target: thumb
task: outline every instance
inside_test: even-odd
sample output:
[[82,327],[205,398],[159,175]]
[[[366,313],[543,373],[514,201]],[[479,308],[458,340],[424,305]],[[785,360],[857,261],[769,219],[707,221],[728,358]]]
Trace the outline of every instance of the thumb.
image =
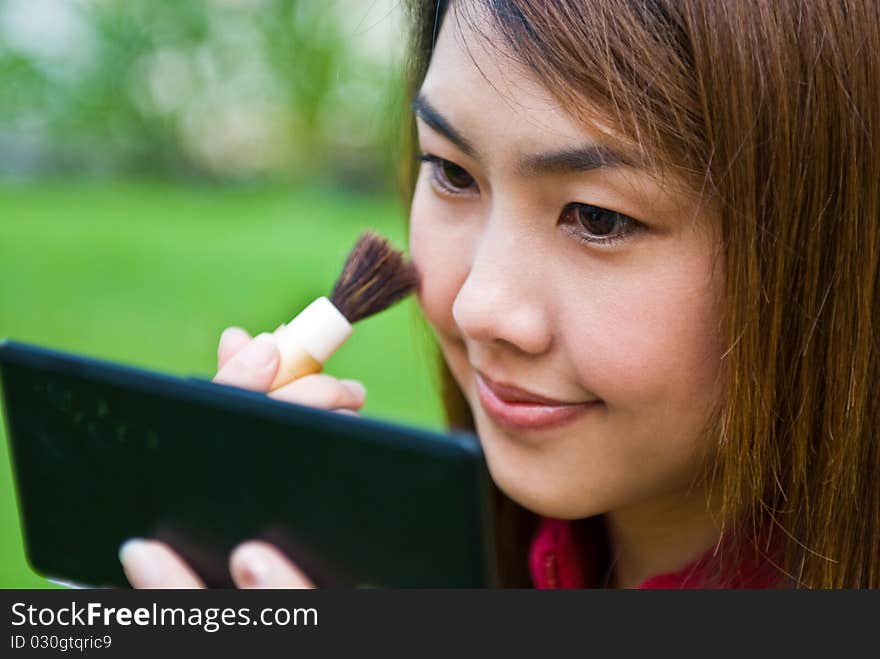
[[279,363],[280,358],[275,339],[270,333],[262,333],[255,337],[227,362],[213,378],[213,382],[235,386],[256,391],[264,392],[268,391],[274,379]]

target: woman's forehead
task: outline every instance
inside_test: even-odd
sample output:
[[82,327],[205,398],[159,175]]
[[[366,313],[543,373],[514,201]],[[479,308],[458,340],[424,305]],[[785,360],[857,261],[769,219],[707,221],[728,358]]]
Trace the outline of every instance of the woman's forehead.
[[494,147],[504,144],[505,150],[519,153],[567,149],[573,146],[608,141],[601,125],[588,126],[567,114],[559,103],[501,43],[492,31],[491,25],[456,19],[455,12],[450,12],[438,33],[432,59],[418,96],[423,99],[478,150],[481,142]]
[[455,2],[443,21],[436,37],[433,53],[425,78],[416,98],[425,99],[455,132],[484,157],[473,159],[484,165],[506,169],[514,174],[525,174],[521,164],[538,156],[573,152],[575,160],[592,160],[602,154],[588,153],[593,147],[600,146],[623,166],[619,168],[638,187],[658,185],[678,195],[704,197],[704,192],[671,171],[657,172],[635,140],[622,135],[596,113],[589,113],[589,102],[579,95],[577,118],[567,111],[559,100],[511,51],[479,3],[466,3],[472,6],[466,11],[457,11]]

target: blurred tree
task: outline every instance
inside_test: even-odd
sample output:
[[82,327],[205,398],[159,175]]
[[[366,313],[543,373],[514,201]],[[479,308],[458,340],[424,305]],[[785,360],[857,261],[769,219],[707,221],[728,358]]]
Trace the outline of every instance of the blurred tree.
[[353,0],[0,0],[0,169],[30,175],[61,170],[118,173],[146,172],[163,176],[201,176],[226,180],[331,178],[366,187],[389,187],[392,168],[391,137],[401,94],[398,8],[394,1],[365,3]]

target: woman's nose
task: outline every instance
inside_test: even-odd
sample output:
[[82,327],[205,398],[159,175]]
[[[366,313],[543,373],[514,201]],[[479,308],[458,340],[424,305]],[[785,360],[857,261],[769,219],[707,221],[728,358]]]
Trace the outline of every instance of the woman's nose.
[[545,309],[548,299],[546,292],[547,280],[542,278],[539,251],[529,244],[527,234],[520,237],[487,229],[473,253],[471,266],[468,275],[453,302],[452,315],[461,332],[473,341],[487,344],[503,341],[526,353],[540,354],[549,348],[552,336]]

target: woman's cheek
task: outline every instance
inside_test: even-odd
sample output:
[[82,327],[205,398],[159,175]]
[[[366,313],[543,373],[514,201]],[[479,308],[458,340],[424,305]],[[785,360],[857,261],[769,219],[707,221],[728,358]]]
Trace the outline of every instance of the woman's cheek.
[[669,328],[659,324],[646,326],[644,303],[641,288],[618,285],[606,287],[600,291],[595,288],[585,287],[574,294],[575,303],[567,304],[559,319],[560,348],[565,352],[565,359],[571,366],[571,377],[576,378],[586,393],[602,400],[613,410],[643,405],[646,388],[652,389],[651,383],[658,371],[667,369],[665,353],[669,345],[665,331]]
[[601,293],[585,288],[578,297],[589,302],[572,306],[563,320],[570,357],[581,380],[594,394],[612,406],[646,411],[655,408],[674,408],[713,394],[720,352],[716,329],[720,310],[714,303],[717,290],[707,284],[706,265],[697,257],[692,262],[664,268],[646,268],[619,285],[606,287]]
[[431,192],[424,189],[427,185],[421,177],[417,186],[410,215],[410,256],[421,276],[421,285],[418,294],[419,302],[427,319],[436,331],[448,336],[456,335],[457,331],[452,312],[453,301],[467,276],[467,250],[462,247],[460,232],[450,231],[449,221],[444,220],[439,202],[430,198]]

